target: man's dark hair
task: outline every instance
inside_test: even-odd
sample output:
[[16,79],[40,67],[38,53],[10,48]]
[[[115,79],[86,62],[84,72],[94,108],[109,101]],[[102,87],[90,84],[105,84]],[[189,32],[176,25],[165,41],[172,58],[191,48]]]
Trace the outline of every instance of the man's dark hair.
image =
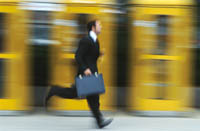
[[92,30],[92,26],[96,27],[94,26],[96,26],[96,21],[98,20],[91,20],[93,21],[89,21],[87,25],[87,29],[88,33]]

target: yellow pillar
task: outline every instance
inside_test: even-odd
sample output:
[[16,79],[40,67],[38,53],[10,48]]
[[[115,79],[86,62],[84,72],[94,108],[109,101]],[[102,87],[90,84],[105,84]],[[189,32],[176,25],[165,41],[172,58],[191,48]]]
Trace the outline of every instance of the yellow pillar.
[[[15,115],[19,113],[24,111],[28,111],[30,108],[29,106],[28,108],[29,102],[28,77],[26,58],[27,52],[26,53],[25,34],[25,27],[23,23],[23,15],[22,11],[19,10],[19,5],[18,7],[19,1],[17,0],[2,0],[0,1],[1,25],[1,36],[0,34],[1,40],[0,58],[1,64],[0,70],[1,80],[1,85],[0,110],[0,114],[2,115]],[[6,111],[6,114],[5,113],[4,111]]]
[[187,108],[191,103],[191,97],[192,95],[190,85],[191,87],[191,61],[192,63],[191,44],[192,36],[194,31],[193,28],[193,2],[189,0],[171,0],[167,1],[163,0],[134,0],[129,8],[130,10],[129,15],[131,19],[130,28],[131,29],[129,47],[130,62],[129,89],[128,109],[131,111],[135,111],[144,115],[179,115],[184,112],[188,111]]

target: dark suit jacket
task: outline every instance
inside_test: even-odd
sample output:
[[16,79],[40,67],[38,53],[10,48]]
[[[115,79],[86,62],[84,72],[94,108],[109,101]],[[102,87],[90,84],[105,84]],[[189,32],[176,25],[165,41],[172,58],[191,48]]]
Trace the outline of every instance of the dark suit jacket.
[[75,57],[78,65],[78,75],[81,74],[83,75],[85,70],[88,68],[90,69],[92,73],[98,72],[97,64],[97,60],[99,56],[100,52],[99,49],[99,45],[98,38],[96,42],[94,42],[92,38],[89,36],[85,36],[87,37],[82,38],[79,43],[78,49],[77,49]]

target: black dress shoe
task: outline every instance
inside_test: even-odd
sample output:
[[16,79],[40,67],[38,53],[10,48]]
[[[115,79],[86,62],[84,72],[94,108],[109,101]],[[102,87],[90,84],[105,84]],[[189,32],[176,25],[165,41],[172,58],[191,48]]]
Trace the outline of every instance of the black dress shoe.
[[101,122],[98,123],[98,127],[101,128],[103,128],[109,125],[113,120],[114,119],[102,119]]
[[49,86],[46,91],[46,93],[44,99],[44,106],[47,110],[48,104],[48,102],[53,95],[53,87]]

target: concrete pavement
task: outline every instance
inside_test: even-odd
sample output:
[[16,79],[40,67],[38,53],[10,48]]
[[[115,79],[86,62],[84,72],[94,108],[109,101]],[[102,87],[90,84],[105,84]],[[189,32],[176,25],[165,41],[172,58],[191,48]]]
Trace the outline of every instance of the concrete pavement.
[[[96,129],[95,124],[95,123],[92,117],[75,117],[59,116],[55,116],[46,114],[38,113],[40,114],[36,114],[21,116],[0,116],[0,131],[81,131],[98,131],[101,129]],[[107,127],[101,130],[116,131],[200,131],[200,117],[199,113],[194,114],[192,117],[186,118],[161,117],[141,117],[131,116],[127,114],[120,113],[116,113],[118,114],[115,114],[113,123]]]

